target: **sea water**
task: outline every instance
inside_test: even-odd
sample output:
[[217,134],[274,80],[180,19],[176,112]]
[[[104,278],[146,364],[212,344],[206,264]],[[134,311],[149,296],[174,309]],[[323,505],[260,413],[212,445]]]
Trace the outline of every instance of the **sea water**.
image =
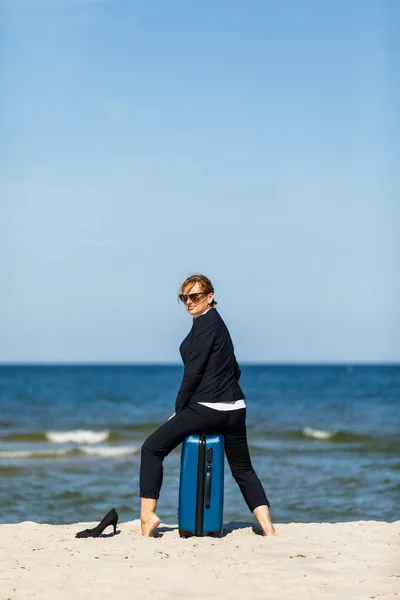
[[[99,520],[112,507],[116,507],[122,521],[139,517],[139,488],[140,447],[146,437],[171,416],[182,375],[181,366],[0,366],[0,523],[8,523],[29,520],[56,524]],[[391,521],[400,519],[400,366],[260,366],[242,365],[241,385],[246,396],[249,447],[254,467],[264,486],[271,504],[271,513],[275,522],[331,522],[373,519]],[[164,481],[157,511],[164,523],[176,524],[180,460],[180,447],[164,460]],[[224,521],[253,519],[226,464],[225,478]]]

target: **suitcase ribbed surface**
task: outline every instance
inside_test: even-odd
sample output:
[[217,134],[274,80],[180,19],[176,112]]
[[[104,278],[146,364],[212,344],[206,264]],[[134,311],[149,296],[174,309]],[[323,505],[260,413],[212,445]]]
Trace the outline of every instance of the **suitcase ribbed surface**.
[[191,435],[186,438],[182,446],[178,513],[179,531],[182,537],[210,535],[217,536],[222,535],[223,519],[224,448],[224,437],[219,434],[206,435]]

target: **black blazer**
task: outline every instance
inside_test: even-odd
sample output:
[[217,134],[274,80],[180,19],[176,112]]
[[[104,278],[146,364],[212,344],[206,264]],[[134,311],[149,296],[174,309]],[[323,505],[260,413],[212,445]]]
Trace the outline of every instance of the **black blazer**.
[[241,373],[240,369],[234,354],[234,349],[228,329],[216,309],[212,308],[203,315],[194,320],[191,330],[180,346],[180,351],[184,365],[184,372],[181,385],[176,399],[175,408],[177,413],[190,403],[199,402],[234,402],[245,397],[238,383]]

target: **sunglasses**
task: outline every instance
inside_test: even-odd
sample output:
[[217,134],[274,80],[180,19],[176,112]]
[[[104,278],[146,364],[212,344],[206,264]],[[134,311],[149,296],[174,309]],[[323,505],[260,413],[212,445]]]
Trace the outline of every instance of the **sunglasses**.
[[202,296],[207,294],[207,292],[199,292],[201,293],[181,294],[179,296],[180,302],[187,303],[188,299],[189,299],[194,303],[196,303],[200,301],[201,297]]

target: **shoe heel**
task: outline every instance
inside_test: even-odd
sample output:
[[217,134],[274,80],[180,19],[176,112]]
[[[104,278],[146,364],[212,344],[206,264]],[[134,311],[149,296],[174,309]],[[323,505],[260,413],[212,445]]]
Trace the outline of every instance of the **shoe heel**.
[[116,528],[118,521],[118,514],[114,508],[102,519],[102,520],[97,526],[91,529],[87,529],[83,531],[77,533],[75,537],[81,538],[94,537],[99,537],[103,532],[106,527],[112,525],[114,530],[114,536],[116,533]]

